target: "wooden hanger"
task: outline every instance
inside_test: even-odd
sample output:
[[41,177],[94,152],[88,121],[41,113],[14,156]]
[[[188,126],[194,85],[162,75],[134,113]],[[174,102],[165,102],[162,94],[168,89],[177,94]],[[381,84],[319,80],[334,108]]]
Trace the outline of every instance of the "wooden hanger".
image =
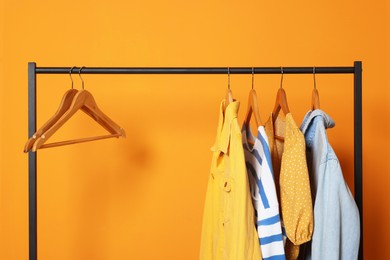
[[35,132],[31,138],[27,141],[25,145],[24,150],[25,153],[29,152],[32,148],[34,143],[41,135],[52,127],[69,108],[72,103],[74,97],[78,91],[78,90],[73,88],[73,80],[71,75],[72,71],[75,67],[75,66],[70,69],[69,73],[71,80],[71,87],[72,88],[67,91],[66,91],[56,112],[42,127]]
[[312,110],[319,109],[320,109],[320,107],[319,94],[317,89],[313,89],[312,94],[312,101],[311,108]]
[[230,69],[228,66],[228,88],[226,92],[225,99],[225,107],[224,107],[226,111],[226,107],[227,108],[229,104],[233,102],[233,96],[230,86]]
[[281,69],[282,71],[281,81],[279,90],[278,90],[274,108],[272,113],[273,123],[276,120],[280,110],[281,108],[283,112],[286,116],[290,112],[287,101],[286,93],[282,86],[283,80],[283,69]]
[[226,92],[225,99],[225,110],[229,104],[233,102],[233,95],[231,90],[229,88]]
[[312,99],[311,108],[312,110],[319,109],[320,109],[320,104],[319,93],[316,87],[315,69],[315,67],[314,66],[313,68],[313,72],[314,84],[314,88],[312,92]]
[[[53,147],[64,145],[74,144],[84,142],[109,138],[116,137],[125,137],[125,131],[99,109],[92,95],[88,90],[84,90],[84,81],[83,83],[83,90],[79,91],[74,97],[72,102],[68,110],[47,130],[34,142],[32,149],[34,152],[38,149]],[[111,134],[102,136],[93,137],[71,140],[48,144],[45,145],[45,142],[62,126],[79,110],[80,109],[91,117],[97,122]],[[80,68],[79,75],[80,75],[81,70]]]
[[[283,69],[281,68],[282,73],[280,87],[277,93],[277,95],[274,108],[272,114],[273,125],[275,125],[275,122],[279,114],[281,108],[285,116],[286,115],[291,112],[290,111],[288,106],[286,93],[282,86],[283,80]],[[277,139],[283,141],[284,141],[284,137],[278,136],[275,134],[274,133],[275,139]]]
[[261,119],[259,110],[258,105],[257,95],[255,90],[254,87],[254,72],[252,67],[252,88],[249,93],[248,102],[248,106],[244,122],[244,124],[247,130],[250,128],[250,122],[252,114],[254,115],[255,120],[257,128],[261,125],[263,125]]

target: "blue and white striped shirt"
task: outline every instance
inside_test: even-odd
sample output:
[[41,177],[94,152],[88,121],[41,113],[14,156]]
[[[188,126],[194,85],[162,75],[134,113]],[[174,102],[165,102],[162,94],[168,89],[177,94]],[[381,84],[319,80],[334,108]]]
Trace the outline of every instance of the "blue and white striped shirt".
[[[256,223],[262,255],[264,260],[285,260],[284,246],[279,211],[279,207],[273,174],[270,150],[268,139],[263,126],[259,126],[257,138],[253,136],[249,128],[247,132],[244,124],[242,131],[242,137],[246,164],[252,200],[256,216]],[[249,143],[248,139],[252,140],[253,145]]]

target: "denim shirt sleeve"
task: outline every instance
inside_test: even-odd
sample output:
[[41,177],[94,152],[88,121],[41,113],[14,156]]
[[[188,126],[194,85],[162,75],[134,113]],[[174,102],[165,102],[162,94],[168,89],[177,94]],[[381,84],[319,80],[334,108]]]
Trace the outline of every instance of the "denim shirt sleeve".
[[359,214],[356,204],[350,191],[344,180],[339,162],[335,156],[330,156],[326,162],[320,165],[320,171],[325,172],[318,177],[323,179],[318,181],[317,193],[314,208],[315,224],[312,243],[312,259],[357,259],[358,253],[360,233]]

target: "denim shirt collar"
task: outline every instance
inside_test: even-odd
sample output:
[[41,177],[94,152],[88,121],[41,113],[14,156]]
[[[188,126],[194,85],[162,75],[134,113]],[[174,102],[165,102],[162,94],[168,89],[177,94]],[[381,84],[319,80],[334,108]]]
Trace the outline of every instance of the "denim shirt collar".
[[327,140],[326,133],[326,128],[334,128],[335,124],[334,120],[327,114],[323,111],[319,109],[315,109],[317,110],[312,110],[308,112],[305,116],[300,128],[305,137],[305,140],[307,147],[312,147],[314,140],[319,138],[323,138]]
[[300,129],[304,135],[312,123],[317,117],[321,117],[323,119],[322,121],[326,130],[328,128],[333,128],[335,125],[335,123],[333,119],[327,114],[323,111],[319,109],[315,109],[317,110],[312,110],[306,113]]

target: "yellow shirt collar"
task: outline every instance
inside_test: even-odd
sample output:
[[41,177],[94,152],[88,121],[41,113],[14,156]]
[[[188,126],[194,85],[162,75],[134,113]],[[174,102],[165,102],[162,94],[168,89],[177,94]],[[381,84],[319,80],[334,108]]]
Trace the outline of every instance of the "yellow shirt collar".
[[225,111],[224,112],[225,104],[225,98],[221,103],[220,105],[219,118],[217,130],[217,136],[215,144],[212,146],[211,150],[214,152],[218,150],[219,150],[224,153],[228,153],[228,148],[230,139],[231,127],[231,123],[233,119],[237,118],[240,102],[235,100],[228,105]]

